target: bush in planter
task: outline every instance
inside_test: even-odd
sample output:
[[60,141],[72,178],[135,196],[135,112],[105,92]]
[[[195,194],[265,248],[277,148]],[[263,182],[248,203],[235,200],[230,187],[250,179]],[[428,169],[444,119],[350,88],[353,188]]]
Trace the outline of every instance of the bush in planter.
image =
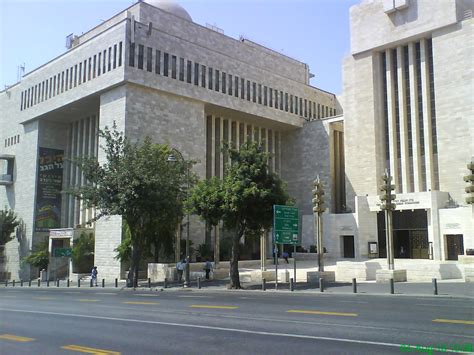
[[39,271],[43,270],[48,268],[49,261],[48,240],[44,242],[40,243],[33,247],[33,249],[30,254],[22,260],[22,262],[38,268]]

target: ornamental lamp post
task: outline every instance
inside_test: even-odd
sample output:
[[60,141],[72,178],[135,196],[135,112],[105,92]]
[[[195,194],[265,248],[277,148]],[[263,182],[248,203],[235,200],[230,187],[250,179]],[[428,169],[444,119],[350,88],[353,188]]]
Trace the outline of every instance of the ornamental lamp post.
[[313,182],[313,189],[312,191],[313,197],[312,201],[313,205],[314,220],[315,226],[314,230],[317,243],[318,261],[318,271],[323,273],[324,269],[324,252],[323,239],[322,218],[322,214],[325,210],[324,203],[324,194],[323,185],[318,175],[316,179]]
[[[185,274],[184,287],[190,287],[190,254],[189,250],[190,220],[190,216],[188,211],[186,217],[186,240],[185,249],[186,257]],[[183,164],[185,164],[186,168],[186,200],[189,196],[190,172],[189,164],[184,158],[180,151],[175,150]],[[167,161],[171,163],[177,162],[176,158],[173,154],[169,154]]]
[[396,196],[393,192],[395,189],[395,185],[391,184],[392,178],[387,168],[382,178],[383,184],[380,189],[382,191],[382,195],[380,196],[381,204],[381,210],[385,211],[386,238],[387,261],[389,270],[394,270],[394,253],[393,238],[392,215],[392,211],[396,209],[396,204],[393,202]]

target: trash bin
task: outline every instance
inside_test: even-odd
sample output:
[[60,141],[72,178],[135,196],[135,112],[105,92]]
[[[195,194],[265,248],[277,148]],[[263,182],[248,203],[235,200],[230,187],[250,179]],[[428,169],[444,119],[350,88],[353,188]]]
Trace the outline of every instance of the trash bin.
[[47,270],[44,269],[40,271],[40,279],[43,283],[43,281],[47,281],[48,275],[48,274]]

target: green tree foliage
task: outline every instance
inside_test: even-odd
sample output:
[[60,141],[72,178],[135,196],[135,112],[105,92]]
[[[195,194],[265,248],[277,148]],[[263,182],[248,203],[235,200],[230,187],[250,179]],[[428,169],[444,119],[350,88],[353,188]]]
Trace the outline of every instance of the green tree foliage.
[[[184,197],[186,192],[186,165],[191,163],[186,161],[176,164],[168,163],[168,156],[174,151],[166,145],[155,144],[147,137],[143,142],[131,143],[122,133],[117,131],[115,123],[110,131],[107,127],[98,133],[104,144],[100,146],[104,150],[106,158],[104,164],[99,164],[95,158],[85,157],[79,159],[77,163],[89,183],[85,186],[75,189],[72,193],[81,198],[87,207],[95,207],[98,212],[96,219],[106,216],[119,215],[125,220],[130,230],[131,260],[131,269],[134,285],[137,285],[139,263],[142,257],[147,255],[147,245],[153,242],[151,232],[157,224],[169,223],[176,227],[178,218],[182,213]],[[160,218],[167,215],[168,219]],[[123,240],[128,243],[127,239]]]
[[79,273],[85,273],[90,272],[94,264],[94,233],[85,233],[83,232],[78,239],[74,242],[72,250],[72,257],[74,268],[74,272]]
[[20,221],[17,218],[16,214],[11,210],[6,208],[0,211],[0,245],[4,245],[14,238],[13,234],[16,228],[20,225]]
[[29,264],[34,267],[36,267],[40,270],[47,269],[49,262],[48,241],[46,241],[36,245],[28,256],[23,259],[23,262]]
[[290,200],[282,181],[276,174],[269,172],[268,163],[269,154],[262,152],[261,148],[255,143],[247,142],[238,149],[226,147],[224,148],[229,156],[231,163],[223,180],[219,181],[202,182],[194,189],[190,199],[190,206],[192,211],[207,220],[215,221],[222,219],[226,228],[233,231],[230,265],[231,288],[241,288],[239,278],[238,263],[240,256],[240,250],[239,246],[242,236],[247,233],[252,234],[260,233],[272,225],[273,215],[273,205],[277,204],[284,205]]

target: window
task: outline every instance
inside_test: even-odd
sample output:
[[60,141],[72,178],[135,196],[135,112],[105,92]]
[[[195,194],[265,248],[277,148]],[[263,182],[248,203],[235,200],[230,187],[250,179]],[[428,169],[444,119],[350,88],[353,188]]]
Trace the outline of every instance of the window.
[[320,105],[318,102],[317,107],[317,118],[320,119],[321,118],[320,111]]
[[194,63],[194,85],[198,86],[199,84],[199,70],[200,64],[198,63]]
[[263,101],[263,102],[266,107],[268,103],[267,102],[267,86],[264,86],[263,95],[264,100]]
[[307,117],[307,99],[304,99],[304,117]]
[[225,95],[227,87],[226,82],[226,73],[224,72],[222,72],[222,93],[224,93]]
[[206,86],[206,68],[207,70],[206,66],[202,65],[201,68],[201,87],[205,88]]
[[275,105],[274,107],[278,109],[278,102],[279,104],[278,97],[278,90],[275,90]]
[[283,112],[284,106],[283,95],[283,91],[280,91],[280,110],[282,110]]
[[[103,73],[105,74],[107,70],[106,63],[107,50],[104,50],[103,53]],[[135,60],[135,53],[133,56],[133,60]]]
[[310,101],[308,101],[309,111],[309,118],[313,117],[312,116],[312,102]]
[[[135,43],[130,43],[129,63],[129,66],[134,67],[135,65]],[[104,71],[105,73],[105,68]]]
[[247,80],[247,92],[246,97],[247,95],[247,101],[250,101],[251,92],[250,87],[250,82],[251,81]]
[[147,47],[147,71],[150,72],[152,71],[152,57],[153,49],[151,47]]
[[255,102],[256,102],[257,91],[256,88],[256,83],[254,82],[252,82],[252,101]]
[[[138,46],[138,63],[137,65],[138,69],[143,69],[144,65],[144,46],[140,44]],[[110,69],[110,50],[109,52],[109,71]]]
[[295,97],[295,114],[299,115],[299,107],[302,107],[298,105],[299,101],[299,99],[296,95]]
[[293,113],[293,105],[294,107],[293,102],[293,95],[290,95],[290,113]]
[[[69,69],[66,69],[65,82],[65,88],[66,92],[68,90],[69,76]],[[42,90],[41,97],[41,101],[43,101],[44,95],[44,86],[42,82]]]
[[214,72],[213,68],[209,67],[208,72],[209,72],[208,85],[208,89],[212,90],[213,88],[213,70]]
[[174,79],[178,78],[177,77],[177,57],[173,55],[172,54],[171,69],[171,77]]
[[288,105],[288,93],[285,93],[285,110],[287,113],[289,108]]
[[79,82],[78,80],[78,85],[82,84],[81,83],[82,73],[82,63],[83,62],[79,63],[78,74]]
[[[98,57],[97,75],[98,76],[102,75],[101,74],[101,52],[99,52]],[[67,83],[67,80],[66,81]]]
[[120,42],[119,45],[118,63],[119,68],[122,64],[122,42]]
[[165,52],[164,54],[163,63],[163,70],[164,68],[163,75],[167,77],[168,77],[169,73],[169,54]]
[[258,84],[258,103],[261,104],[262,104],[262,85],[260,84]]
[[23,109],[23,99],[24,95],[22,90],[21,94],[20,107],[21,112]]
[[[112,65],[111,61],[112,49],[110,46],[108,49],[108,71],[112,70],[111,69],[111,63]],[[142,51],[141,49],[142,55],[142,68],[140,69],[143,69],[143,44],[142,47],[141,45],[142,49]]]
[[228,77],[229,85],[228,90],[228,94],[231,95],[233,94],[233,79],[232,75],[229,74]]
[[[77,83],[77,72],[78,66],[77,63],[74,67],[74,87],[76,87]],[[47,87],[48,89],[47,80],[46,82],[46,98],[47,96]]]
[[92,68],[92,58],[89,58],[88,61],[88,67],[87,80],[91,80]]
[[220,91],[219,84],[219,79],[220,75],[219,70],[215,70],[215,91]]
[[271,88],[269,88],[269,106],[272,107],[273,107],[273,89]]
[[[117,65],[117,46],[118,45],[114,44],[113,51],[113,69],[115,69]],[[151,71],[150,69],[149,71]],[[151,51],[151,48],[150,49]]]
[[180,81],[184,81],[184,58],[180,58],[179,63],[179,79]]
[[93,64],[92,77],[95,78],[96,76],[97,59],[97,55],[94,55],[93,58]]
[[84,60],[83,65],[83,83],[86,82],[87,76],[87,69],[86,71],[87,64],[87,60]]
[[239,95],[239,77],[235,76],[234,78],[235,82],[235,95],[233,96],[238,97]]
[[241,91],[241,99],[244,99],[245,97],[245,79],[243,78],[241,78],[241,83],[240,81],[241,89],[240,87]]
[[159,75],[161,74],[161,52],[160,50],[156,50],[155,53],[155,73]]

